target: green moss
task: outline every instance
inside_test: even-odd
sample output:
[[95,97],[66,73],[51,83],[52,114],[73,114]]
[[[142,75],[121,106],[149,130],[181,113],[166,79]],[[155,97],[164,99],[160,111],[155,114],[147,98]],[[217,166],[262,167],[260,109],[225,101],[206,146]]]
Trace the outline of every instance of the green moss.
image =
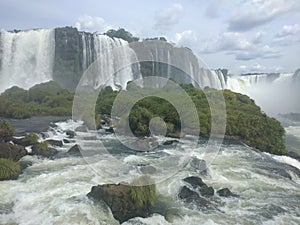
[[8,159],[0,158],[0,180],[4,180],[15,179],[17,178],[21,170],[21,168],[19,164]]
[[47,151],[47,150],[49,146],[48,142],[46,141],[39,143],[36,144],[37,149],[39,149],[41,151]]
[[139,178],[132,182],[132,186],[130,188],[130,196],[137,208],[150,207],[151,207],[155,204],[156,200],[156,186],[157,185],[153,184],[153,180],[148,176],[143,176]]
[[31,133],[26,136],[30,139],[30,145],[33,145],[38,143],[38,141],[39,137],[35,134]]

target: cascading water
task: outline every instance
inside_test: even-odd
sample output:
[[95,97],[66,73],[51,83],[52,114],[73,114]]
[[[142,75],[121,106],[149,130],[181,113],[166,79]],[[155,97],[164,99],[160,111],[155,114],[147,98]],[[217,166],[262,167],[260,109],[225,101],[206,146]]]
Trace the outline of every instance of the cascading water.
[[36,84],[48,81],[52,79],[52,69],[54,57],[55,47],[54,30],[44,29],[37,30],[32,30],[16,32],[8,32],[1,29],[0,36],[0,92],[2,92],[6,89],[12,86],[18,86],[27,89]]
[[[136,79],[140,77],[141,75],[135,73],[132,65],[134,61],[135,54],[133,50],[129,47],[127,42],[121,39],[115,38],[111,38],[105,35],[87,35],[84,33],[82,34],[83,44],[83,69],[86,70],[93,63],[93,68],[95,72],[90,77],[87,85],[92,87],[97,88],[104,85],[106,86],[110,86],[114,89],[118,89],[125,88],[128,82]],[[121,68],[121,70],[117,71],[118,65],[129,65],[124,68]],[[120,49],[116,51],[117,47]],[[94,46],[94,49],[91,47]]]
[[249,96],[254,99],[259,106],[261,106],[264,111],[270,115],[276,116],[279,113],[300,112],[299,99],[300,95],[299,88],[299,83],[293,81],[293,73],[287,73],[285,74],[269,74],[247,75],[231,77],[229,75],[227,78],[227,82],[226,87],[231,90],[237,92],[245,94]]

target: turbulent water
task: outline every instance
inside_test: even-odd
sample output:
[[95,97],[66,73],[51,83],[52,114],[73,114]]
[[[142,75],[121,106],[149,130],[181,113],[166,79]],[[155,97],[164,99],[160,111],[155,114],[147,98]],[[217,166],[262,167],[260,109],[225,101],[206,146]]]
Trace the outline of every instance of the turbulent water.
[[[193,151],[193,157],[206,160],[208,165],[208,172],[206,176],[200,175],[197,169],[189,165],[181,169],[168,179],[157,184],[157,190],[159,197],[156,213],[148,218],[134,218],[123,224],[189,224],[193,225],[208,224],[300,224],[299,204],[300,200],[300,179],[295,168],[300,169],[300,162],[285,156],[275,156],[257,151],[249,147],[236,143],[224,143],[218,154],[213,156],[215,160],[209,161],[211,155],[205,152],[206,143],[201,141]],[[66,154],[67,150],[76,143],[87,148],[97,150],[99,141],[95,132],[78,132],[73,142],[56,149],[60,152],[55,159],[44,159],[33,156],[25,156],[21,161],[31,161],[33,164],[23,171],[18,180],[0,182],[0,224],[117,224],[107,207],[95,204],[86,197],[92,186],[112,182],[120,182],[128,176],[131,177],[136,175],[140,165],[154,164],[161,158],[174,162],[174,158],[184,157],[180,149],[187,149],[192,145],[187,141],[179,144],[181,148],[174,148],[174,146],[161,146],[155,152],[139,153],[123,148],[113,134],[108,135],[100,133],[100,139],[108,151],[95,161],[93,155],[83,157]],[[177,194],[184,183],[182,179],[191,175],[201,176],[207,184],[217,190],[226,187],[235,193],[239,194],[241,198],[231,198],[215,197],[211,200],[215,208],[210,210],[200,210],[194,207],[188,207],[178,200]],[[56,122],[57,127],[51,129],[47,132],[48,138],[59,139],[66,138],[66,130],[80,126],[82,122]],[[113,156],[129,168],[119,173],[119,165],[109,158]]]

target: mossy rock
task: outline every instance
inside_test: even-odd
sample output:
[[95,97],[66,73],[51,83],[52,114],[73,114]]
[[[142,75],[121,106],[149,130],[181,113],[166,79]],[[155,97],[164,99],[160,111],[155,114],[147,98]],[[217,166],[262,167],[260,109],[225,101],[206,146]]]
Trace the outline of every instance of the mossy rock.
[[13,127],[12,127],[8,121],[3,120],[1,121],[0,122],[0,141],[2,140],[6,141],[10,140],[15,133],[15,131]]
[[[151,184],[146,180],[146,176],[136,180],[131,184],[122,184],[124,183],[116,184],[109,184],[94,186],[91,191],[88,196],[98,201],[102,201],[106,203],[110,208],[115,219],[122,223],[132,218],[137,217],[148,217],[152,212],[153,207],[156,201],[156,188],[155,184]],[[139,186],[140,183],[143,186]]]
[[30,154],[37,155],[45,157],[50,157],[54,156],[59,152],[56,149],[49,147],[49,145],[47,141],[43,141],[45,142],[38,143],[32,146],[32,153]]
[[0,181],[6,180],[17,179],[21,171],[21,168],[19,164],[11,160],[3,158],[0,158]]

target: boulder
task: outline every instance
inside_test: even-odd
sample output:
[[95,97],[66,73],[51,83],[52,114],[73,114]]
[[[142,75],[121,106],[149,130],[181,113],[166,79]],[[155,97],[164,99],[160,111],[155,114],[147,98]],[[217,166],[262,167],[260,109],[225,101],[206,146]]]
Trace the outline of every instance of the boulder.
[[66,144],[71,142],[67,139],[63,139],[63,142]]
[[203,182],[201,178],[193,176],[192,177],[188,177],[184,179],[184,181],[190,184],[194,189],[199,190],[200,194],[205,197],[210,197],[214,195],[214,190],[213,188],[208,186]]
[[49,145],[60,147],[64,146],[63,145],[63,141],[59,140],[48,139],[47,141]]
[[239,197],[239,195],[232,193],[228,188],[224,188],[217,191],[217,192],[219,196],[224,197]]
[[27,155],[27,152],[23,146],[15,145],[8,143],[0,143],[0,158],[4,158],[9,159],[15,161],[16,161],[20,160],[23,156]]
[[31,154],[33,155],[37,155],[45,157],[51,157],[57,154],[59,152],[56,149],[49,147],[47,141],[40,143],[38,143],[32,146],[32,150]]
[[77,144],[76,144],[70,148],[67,153],[70,154],[76,155],[80,155],[81,153],[81,147]]
[[36,134],[30,133],[32,134],[28,134],[24,137],[20,138],[12,138],[13,143],[19,145],[26,147],[32,145],[36,144],[37,143],[39,138],[38,137]]
[[146,217],[150,215],[152,207],[155,201],[155,185],[139,186],[133,186],[122,184],[106,184],[104,185],[92,186],[91,192],[89,192],[87,196],[97,201],[102,201],[106,203],[110,208],[113,215],[115,219],[122,223],[132,218],[137,217]]

